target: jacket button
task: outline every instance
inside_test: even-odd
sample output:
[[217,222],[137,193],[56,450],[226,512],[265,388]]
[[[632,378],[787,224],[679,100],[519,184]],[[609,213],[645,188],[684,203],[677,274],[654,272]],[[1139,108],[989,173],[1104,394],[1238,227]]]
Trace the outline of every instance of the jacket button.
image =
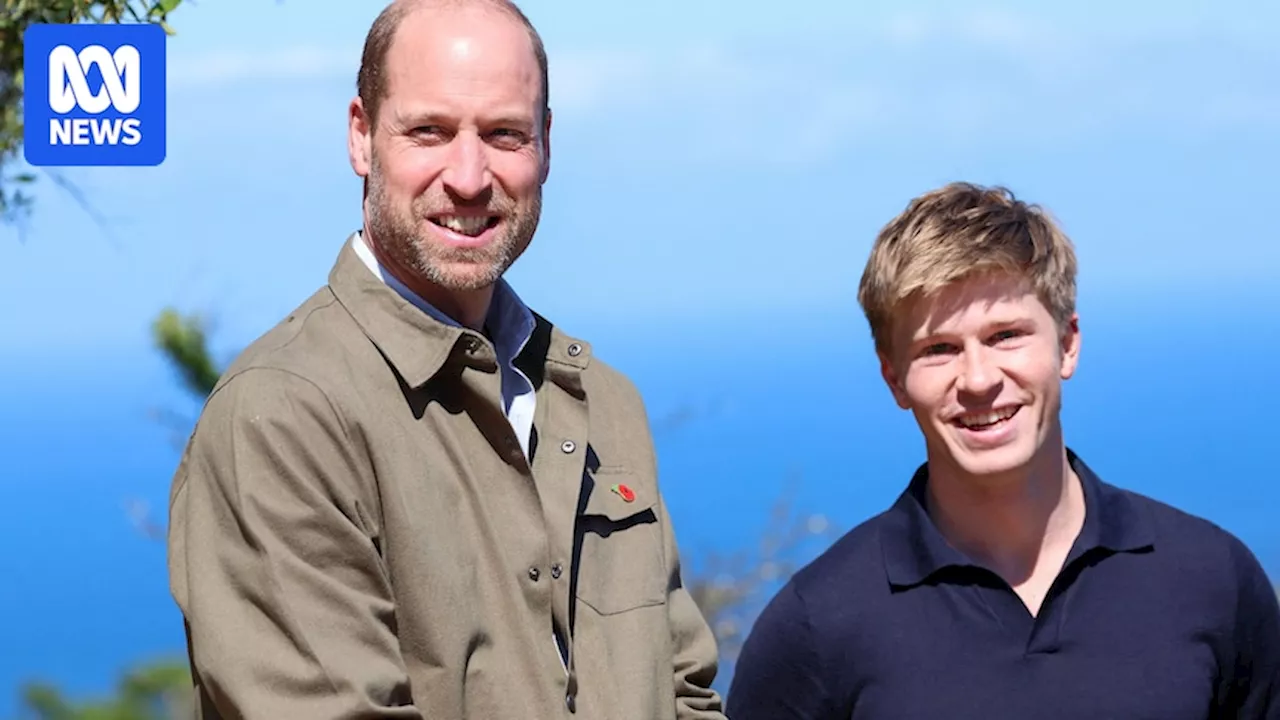
[[561,564],[557,563],[552,566],[551,571],[552,577],[556,579],[560,578],[562,573],[562,569]]
[[570,356],[575,357],[581,354],[582,350],[582,346],[578,343],[573,343],[568,346],[567,351]]
[[573,453],[576,448],[576,444],[571,440],[565,440],[561,446],[562,452],[569,454]]
[[531,567],[528,571],[528,575],[532,581],[537,582],[540,577],[540,571],[535,567]]

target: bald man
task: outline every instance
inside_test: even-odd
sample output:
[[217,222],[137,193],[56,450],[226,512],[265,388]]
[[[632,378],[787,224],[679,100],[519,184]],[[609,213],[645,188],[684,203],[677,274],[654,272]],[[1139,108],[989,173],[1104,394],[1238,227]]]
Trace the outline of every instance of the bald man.
[[717,644],[682,581],[677,543],[660,489],[644,406],[634,385],[578,340],[527,308],[502,277],[535,235],[551,155],[546,56],[537,33],[517,7],[498,0],[394,3],[378,17],[368,35],[349,117],[349,161],[364,183],[362,228],[343,239],[327,283],[237,357],[209,398],[173,480],[169,546],[171,590],[184,616],[200,718],[341,720],[407,718],[497,720],[578,716],[595,720],[722,720],[721,700],[710,687],[717,671]]

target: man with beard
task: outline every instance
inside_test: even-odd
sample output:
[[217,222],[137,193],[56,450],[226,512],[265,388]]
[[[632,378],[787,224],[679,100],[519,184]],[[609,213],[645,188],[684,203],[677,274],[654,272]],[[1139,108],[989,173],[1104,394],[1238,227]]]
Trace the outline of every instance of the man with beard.
[[502,275],[527,247],[539,222],[541,185],[548,179],[550,115],[545,50],[527,18],[506,0],[417,0],[388,6],[370,29],[349,114],[349,154],[354,171],[365,180],[364,227],[346,240],[325,285],[236,359],[209,398],[174,478],[169,541],[171,588],[184,617],[200,717],[257,719],[420,718],[476,719],[569,717],[622,720],[722,718],[719,696],[709,688],[718,668],[715,639],[682,582],[677,545],[656,475],[654,454],[641,399],[631,382],[593,355],[590,347],[526,308]]

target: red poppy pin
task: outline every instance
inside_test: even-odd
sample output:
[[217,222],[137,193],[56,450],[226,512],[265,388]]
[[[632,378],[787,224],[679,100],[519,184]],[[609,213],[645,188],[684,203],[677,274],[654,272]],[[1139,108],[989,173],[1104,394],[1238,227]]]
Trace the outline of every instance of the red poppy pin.
[[625,484],[614,484],[611,489],[614,493],[618,494],[625,502],[630,503],[635,500],[635,492]]

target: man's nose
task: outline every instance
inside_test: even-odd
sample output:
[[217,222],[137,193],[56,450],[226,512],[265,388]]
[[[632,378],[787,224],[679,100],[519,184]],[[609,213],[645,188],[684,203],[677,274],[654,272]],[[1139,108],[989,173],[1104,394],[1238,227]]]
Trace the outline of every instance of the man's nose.
[[956,387],[963,392],[979,395],[987,393],[997,386],[999,381],[999,374],[993,364],[990,354],[990,349],[978,344],[973,347],[966,348],[961,357],[961,368]]
[[476,198],[489,189],[492,179],[488,163],[488,154],[483,142],[478,136],[472,133],[460,133],[453,140],[451,153],[442,177],[445,187],[458,196],[468,199]]

